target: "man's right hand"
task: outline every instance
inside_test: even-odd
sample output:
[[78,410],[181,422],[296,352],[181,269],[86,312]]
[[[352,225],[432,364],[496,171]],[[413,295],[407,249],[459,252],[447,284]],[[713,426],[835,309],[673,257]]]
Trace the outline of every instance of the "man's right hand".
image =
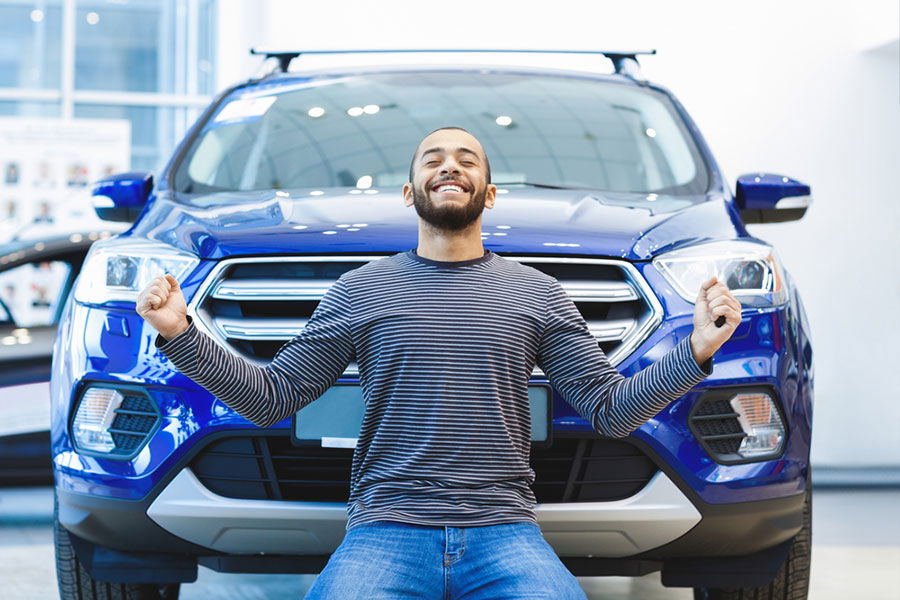
[[167,274],[155,277],[151,282],[138,296],[136,304],[136,312],[165,338],[169,340],[184,332],[188,327],[186,303],[178,281],[171,274]]

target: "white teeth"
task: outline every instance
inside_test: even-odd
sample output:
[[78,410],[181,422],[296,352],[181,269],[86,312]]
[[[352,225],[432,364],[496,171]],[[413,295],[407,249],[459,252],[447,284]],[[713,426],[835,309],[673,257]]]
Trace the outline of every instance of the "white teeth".
[[443,185],[445,186],[440,186],[437,190],[440,194],[440,192],[451,191],[462,192],[462,188],[458,186],[454,185]]

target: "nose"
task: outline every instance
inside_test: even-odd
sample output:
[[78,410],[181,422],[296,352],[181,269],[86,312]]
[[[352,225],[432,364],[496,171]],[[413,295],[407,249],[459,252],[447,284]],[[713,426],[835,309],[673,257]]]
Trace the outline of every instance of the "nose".
[[447,174],[451,173],[458,174],[460,171],[458,162],[452,157],[447,157],[444,161],[442,165],[440,170],[441,174]]

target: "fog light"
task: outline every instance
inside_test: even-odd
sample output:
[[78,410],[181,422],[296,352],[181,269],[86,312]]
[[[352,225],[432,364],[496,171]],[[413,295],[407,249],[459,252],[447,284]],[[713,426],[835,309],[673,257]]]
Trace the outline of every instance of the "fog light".
[[115,449],[115,443],[109,429],[124,398],[120,392],[114,389],[92,387],[85,392],[80,402],[74,419],[72,423],[72,435],[77,447],[81,449],[97,452],[110,452]]
[[731,406],[738,415],[738,421],[746,436],[742,441],[738,449],[738,454],[746,458],[751,458],[779,453],[784,440],[785,429],[780,415],[771,397],[763,393],[752,393],[750,394],[740,394],[733,397],[730,402]]
[[[157,403],[148,391],[140,386],[118,383],[98,383],[87,386],[78,402],[71,423],[71,436],[76,450],[81,454],[97,456],[114,460],[131,460],[142,450],[161,425],[162,415]],[[163,394],[157,390],[156,395]]]
[[785,419],[778,404],[777,396],[770,386],[749,386],[736,389],[727,387],[719,389],[714,388],[704,391],[689,414],[688,423],[691,431],[710,457],[721,464],[737,464],[774,459],[782,453],[786,442]]

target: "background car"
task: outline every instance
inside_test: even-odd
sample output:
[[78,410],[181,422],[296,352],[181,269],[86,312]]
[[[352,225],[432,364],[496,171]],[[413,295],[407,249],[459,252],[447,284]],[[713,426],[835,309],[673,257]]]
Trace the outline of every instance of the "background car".
[[72,231],[38,239],[28,235],[0,245],[0,486],[19,485],[53,484],[50,457],[50,408],[49,387],[53,346],[62,309],[82,266],[84,258],[94,241],[107,238],[115,231],[122,231],[121,223],[112,224],[103,230]]
[[[398,198],[413,148],[428,130],[450,123],[468,128],[485,143],[500,196],[483,223],[484,246],[557,277],[578,306],[600,346],[623,374],[633,376],[690,333],[696,287],[712,273],[721,276],[744,306],[741,325],[714,358],[715,373],[625,439],[602,439],[557,393],[544,405],[551,422],[546,436],[536,435],[532,450],[537,514],[544,536],[575,575],[637,575],[661,569],[664,585],[693,587],[700,598],[742,598],[787,588],[791,597],[804,597],[809,575],[809,452],[813,387],[812,347],[800,294],[773,246],[749,234],[744,224],[801,219],[810,203],[810,187],[783,175],[757,173],[740,177],[732,192],[689,114],[667,89],[641,79],[634,55],[609,54],[618,68],[612,76],[542,68],[398,66],[286,72],[291,54],[277,55],[282,70],[223,91],[201,116],[158,178],[134,172],[97,183],[98,216],[135,225],[126,232],[93,246],[66,306],[54,349],[52,435],[57,512],[56,545],[60,588],[77,598],[75,571],[105,592],[127,589],[143,598],[176,593],[179,582],[194,581],[198,564],[226,572],[318,572],[344,536],[354,420],[364,406],[354,364],[326,394],[294,417],[265,430],[256,428],[171,366],[155,347],[156,333],[133,311],[137,293],[163,271],[178,277],[197,327],[237,356],[262,367],[301,329],[330,283],[350,268],[416,246],[416,216]],[[537,369],[530,380],[535,389],[547,389],[547,378]]]

